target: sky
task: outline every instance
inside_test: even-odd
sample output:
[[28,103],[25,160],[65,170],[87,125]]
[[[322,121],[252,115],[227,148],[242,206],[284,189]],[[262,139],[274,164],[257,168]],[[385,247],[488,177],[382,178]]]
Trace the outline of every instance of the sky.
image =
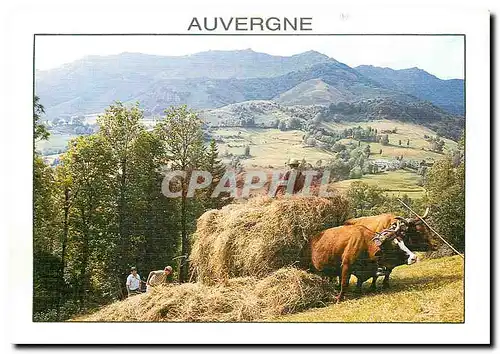
[[464,78],[464,45],[462,36],[296,36],[253,36],[246,36],[47,36],[37,36],[35,46],[35,66],[37,70],[48,70],[90,55],[109,55],[130,52],[170,56],[187,55],[210,50],[238,50],[249,49],[274,55],[288,56],[311,50],[315,50],[350,66],[369,65],[399,69],[418,67],[442,79]]

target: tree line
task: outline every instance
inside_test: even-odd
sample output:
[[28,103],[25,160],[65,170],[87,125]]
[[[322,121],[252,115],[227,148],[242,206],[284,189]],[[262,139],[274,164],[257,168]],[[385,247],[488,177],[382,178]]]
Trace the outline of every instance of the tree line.
[[[164,118],[153,130],[148,130],[140,123],[144,113],[137,106],[127,107],[118,102],[108,108],[98,119],[99,130],[96,134],[77,137],[69,142],[67,151],[61,156],[59,164],[54,168],[48,166],[38,154],[34,152],[34,236],[34,288],[33,311],[35,320],[62,320],[71,315],[126,296],[124,282],[131,266],[135,266],[143,273],[162,268],[169,263],[174,267],[176,277],[181,283],[189,278],[187,259],[190,244],[189,235],[194,231],[196,219],[206,210],[224,205],[230,201],[224,198],[208,198],[212,190],[200,191],[192,198],[186,198],[188,178],[173,183],[172,189],[179,188],[182,198],[166,198],[161,192],[163,173],[169,170],[183,170],[189,175],[192,170],[201,169],[211,172],[214,187],[225,172],[225,165],[221,162],[215,141],[206,146],[203,136],[202,122],[196,114],[185,106],[168,108]],[[35,97],[34,120],[34,139],[48,139],[49,133],[40,122],[43,107]]]

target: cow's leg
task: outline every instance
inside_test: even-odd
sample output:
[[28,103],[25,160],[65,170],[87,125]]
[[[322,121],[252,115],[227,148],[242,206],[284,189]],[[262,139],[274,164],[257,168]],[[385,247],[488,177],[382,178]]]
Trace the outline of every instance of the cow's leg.
[[377,283],[378,276],[373,276],[372,278],[371,287],[370,285],[370,290],[375,291],[376,289],[376,281]]
[[383,288],[389,288],[390,286],[389,281],[390,275],[392,271],[392,269],[388,269],[384,277],[383,284]]
[[356,292],[359,293],[363,292],[362,291],[362,287],[363,281],[361,278],[357,278],[356,288]]
[[337,303],[341,301],[344,298],[345,292],[349,284],[348,282],[350,275],[350,262],[343,262],[342,266],[341,277],[341,286],[339,295],[336,297]]

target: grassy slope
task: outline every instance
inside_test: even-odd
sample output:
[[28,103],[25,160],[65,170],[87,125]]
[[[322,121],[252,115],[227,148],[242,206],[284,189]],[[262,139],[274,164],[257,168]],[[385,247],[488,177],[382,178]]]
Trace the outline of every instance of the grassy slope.
[[332,187],[342,192],[347,190],[352,182],[356,181],[360,181],[377,187],[392,195],[400,196],[406,194],[410,197],[420,198],[425,193],[425,189],[417,185],[419,179],[418,175],[412,172],[404,170],[398,170],[396,171],[390,171],[374,175],[365,175],[360,179],[353,179],[345,180],[333,183]]
[[[309,162],[314,162],[320,159],[325,160],[333,157],[333,153],[313,147],[304,147],[302,143],[302,136],[306,133],[296,130],[283,132],[277,129],[245,128],[225,128],[214,130],[213,134],[223,137],[224,143],[219,143],[219,152],[223,153],[227,151],[236,155],[243,155],[246,144],[250,146],[250,158],[242,160],[242,164],[246,167],[267,167],[270,165],[276,168],[284,168],[287,161],[292,157],[300,159],[304,158]],[[239,138],[225,138],[226,136],[237,136],[240,132]]]
[[[463,260],[458,256],[427,260],[423,260],[411,266],[401,266],[395,269],[391,277],[391,289],[383,289],[379,288],[374,293],[368,290],[371,280],[364,284],[363,295],[352,292],[355,282],[355,276],[351,280],[351,287],[346,296],[346,300],[339,304],[329,303],[325,307],[306,310],[302,312],[275,317],[267,321],[274,322],[448,322],[459,323],[464,321]],[[162,292],[151,295],[143,295],[109,305],[94,314],[79,316],[73,321],[102,321],[103,317],[108,321],[140,321],[144,311],[153,311],[155,307],[166,306],[173,311],[186,311],[195,313],[201,311],[208,311],[208,315],[212,316],[210,321],[222,320],[224,315],[218,316],[216,310],[206,308],[207,304],[199,299],[200,295],[194,296],[192,300],[182,305],[178,303],[170,303],[175,292],[173,287],[170,292],[165,293],[166,298],[162,298]],[[227,308],[221,305],[223,299],[217,299],[223,313],[227,312]],[[181,288],[176,288],[182,296],[189,296],[189,290],[185,294]],[[214,289],[215,293],[210,296],[226,296]],[[128,306],[130,301],[136,302],[132,307]],[[155,301],[150,301],[151,296],[156,296]],[[187,288],[196,288],[197,283]],[[181,306],[187,306],[186,310]]]
[[61,150],[67,148],[67,142],[78,135],[64,134],[57,134],[51,133],[51,134],[48,140],[41,140],[36,142],[36,149],[43,154],[47,149],[54,149]]
[[[243,154],[245,145],[250,145],[250,158],[242,160],[242,164],[247,168],[265,167],[284,168],[289,158],[305,159],[314,165],[320,159],[324,161],[329,159],[334,155],[330,152],[318,148],[302,146],[303,131],[287,131],[283,132],[276,129],[242,128],[225,128],[212,131],[212,134],[222,137],[225,142],[219,144],[219,152],[229,152],[235,155]],[[426,150],[430,144],[424,140],[424,135],[435,136],[434,132],[427,128],[415,124],[386,120],[352,123],[323,123],[323,127],[333,130],[342,130],[346,128],[360,126],[368,126],[380,130],[390,130],[397,126],[397,133],[388,135],[392,145],[384,146],[378,143],[370,143],[372,154],[369,159],[392,159],[398,156],[402,155],[407,159],[434,161],[441,159],[444,155]],[[424,188],[417,186],[418,175],[411,171],[389,171],[378,175],[366,175],[362,177],[362,181],[379,187],[392,194],[407,194],[412,197],[421,197],[424,192]],[[354,180],[346,180],[333,184],[340,190],[346,190]],[[448,139],[443,139],[445,143],[445,153],[450,150],[456,148],[456,143]],[[342,139],[344,143],[356,141],[350,139]],[[410,138],[410,146],[406,147],[406,141]],[[403,146],[399,147],[398,143],[401,138]],[[369,144],[361,142],[362,146]],[[378,153],[382,148],[382,155]]]
[[379,290],[375,293],[369,293],[368,287],[369,281],[364,284],[364,294],[360,296],[352,293],[347,293],[347,300],[339,304],[332,304],[323,308],[312,309],[301,313],[286,315],[275,319],[275,321],[296,322],[464,322],[463,259],[458,256],[429,260],[424,260],[412,266],[401,266],[395,269],[391,276],[391,289]]
[[[374,155],[371,156],[372,159],[385,158],[390,158],[402,155],[407,158],[412,159],[421,159],[436,160],[440,159],[444,155],[423,149],[428,149],[429,143],[424,139],[424,135],[435,136],[436,133],[425,127],[409,123],[390,120],[376,120],[378,121],[343,123],[322,123],[322,126],[330,130],[342,130],[346,128],[351,128],[359,126],[364,127],[370,126],[375,129],[378,129],[379,133],[383,130],[391,130],[396,127],[398,132],[394,134],[389,134],[389,139],[390,145],[384,146],[378,143],[369,143],[371,150]],[[452,149],[456,148],[456,142],[442,137],[445,143],[444,153]],[[406,144],[408,139],[410,140],[410,146],[406,148]],[[343,142],[354,141],[350,139],[343,139]],[[399,146],[399,140],[402,140],[402,146]],[[382,149],[382,155],[378,154],[380,149]],[[368,144],[361,142],[363,146]]]

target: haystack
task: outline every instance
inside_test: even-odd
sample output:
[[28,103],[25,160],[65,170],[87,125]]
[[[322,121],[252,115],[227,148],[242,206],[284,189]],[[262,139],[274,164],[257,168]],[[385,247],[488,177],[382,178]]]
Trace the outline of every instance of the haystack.
[[75,321],[138,321],[142,322],[161,321],[204,322],[226,322],[269,321],[277,316],[300,311],[307,308],[321,306],[332,299],[334,292],[331,284],[320,277],[292,267],[287,267],[279,270],[260,280],[255,277],[234,278],[227,281],[225,285],[220,284],[211,286],[200,283],[186,283],[179,285],[170,284],[156,288],[150,293],[138,295],[110,305],[88,316],[75,319]]
[[229,278],[251,276],[262,278],[283,267],[295,265],[301,267],[308,266],[307,258],[304,249],[311,237],[324,229],[340,225],[347,218],[348,206],[346,199],[340,196],[330,198],[293,196],[275,199],[264,197],[251,198],[245,203],[231,204],[219,210],[211,210],[203,214],[198,220],[190,260],[192,268],[199,281],[209,284],[225,281]]

